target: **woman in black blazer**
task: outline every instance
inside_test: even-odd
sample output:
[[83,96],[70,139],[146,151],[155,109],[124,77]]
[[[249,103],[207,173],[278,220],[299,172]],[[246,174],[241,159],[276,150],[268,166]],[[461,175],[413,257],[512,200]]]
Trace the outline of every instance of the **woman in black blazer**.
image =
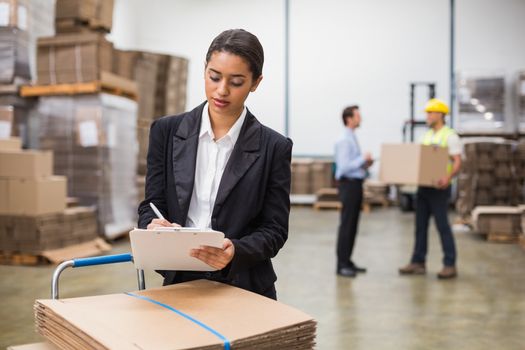
[[[230,284],[276,299],[275,283],[276,277],[271,261],[285,243],[288,234],[290,178],[291,140],[263,125],[245,108],[244,103],[250,92],[254,92],[262,80],[263,50],[258,38],[246,31],[238,29],[224,31],[214,39],[207,53],[204,76],[207,101],[189,112],[156,120],[151,127],[147,162],[146,197],[139,207],[139,227],[151,229],[161,226],[179,225],[214,229],[225,233],[225,238],[222,248],[204,247],[190,251],[190,255],[216,268],[217,272],[159,271],[164,277],[164,285],[204,278]],[[158,219],[149,206],[150,202],[155,204],[167,220]]]

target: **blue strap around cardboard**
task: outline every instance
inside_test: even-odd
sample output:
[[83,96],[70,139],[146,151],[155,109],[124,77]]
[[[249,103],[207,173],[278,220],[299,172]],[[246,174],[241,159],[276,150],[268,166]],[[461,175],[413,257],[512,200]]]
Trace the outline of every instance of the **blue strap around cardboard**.
[[230,341],[223,335],[217,331],[205,324],[186,314],[170,306],[152,299],[144,296],[128,292],[125,293],[125,294],[147,301],[165,308],[176,313],[177,314],[189,320],[208,331],[216,336],[223,341],[225,350],[230,350]]

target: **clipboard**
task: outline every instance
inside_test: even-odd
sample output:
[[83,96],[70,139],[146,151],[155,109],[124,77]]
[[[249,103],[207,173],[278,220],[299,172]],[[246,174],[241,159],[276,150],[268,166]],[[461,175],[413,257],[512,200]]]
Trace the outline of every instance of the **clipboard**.
[[202,245],[217,247],[222,247],[224,237],[224,233],[212,230],[204,230],[196,228],[174,228],[176,227],[151,230],[139,229],[134,229],[129,233],[134,264],[136,269],[151,270],[167,270],[190,271],[216,271],[216,269],[197,259],[189,255],[191,249],[197,248]]

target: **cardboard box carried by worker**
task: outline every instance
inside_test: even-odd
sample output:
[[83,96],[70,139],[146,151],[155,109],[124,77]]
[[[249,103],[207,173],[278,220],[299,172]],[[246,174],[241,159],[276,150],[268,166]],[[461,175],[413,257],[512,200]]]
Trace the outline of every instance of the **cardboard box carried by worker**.
[[411,185],[427,186],[432,187],[436,186],[439,180],[447,175],[447,166],[449,159],[448,148],[415,144],[405,143],[403,144],[383,144],[381,149],[380,162],[380,180],[384,183],[388,184]]

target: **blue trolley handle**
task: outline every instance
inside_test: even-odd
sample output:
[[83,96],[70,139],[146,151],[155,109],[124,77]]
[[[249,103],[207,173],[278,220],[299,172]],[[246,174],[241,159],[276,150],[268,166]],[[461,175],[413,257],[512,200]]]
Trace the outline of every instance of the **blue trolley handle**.
[[[53,274],[51,289],[51,299],[59,299],[59,279],[60,275],[66,268],[71,267],[75,268],[116,263],[128,262],[132,262],[133,258],[130,253],[121,254],[75,259],[65,261],[58,265]],[[139,290],[145,290],[144,270],[137,270],[138,286]]]

